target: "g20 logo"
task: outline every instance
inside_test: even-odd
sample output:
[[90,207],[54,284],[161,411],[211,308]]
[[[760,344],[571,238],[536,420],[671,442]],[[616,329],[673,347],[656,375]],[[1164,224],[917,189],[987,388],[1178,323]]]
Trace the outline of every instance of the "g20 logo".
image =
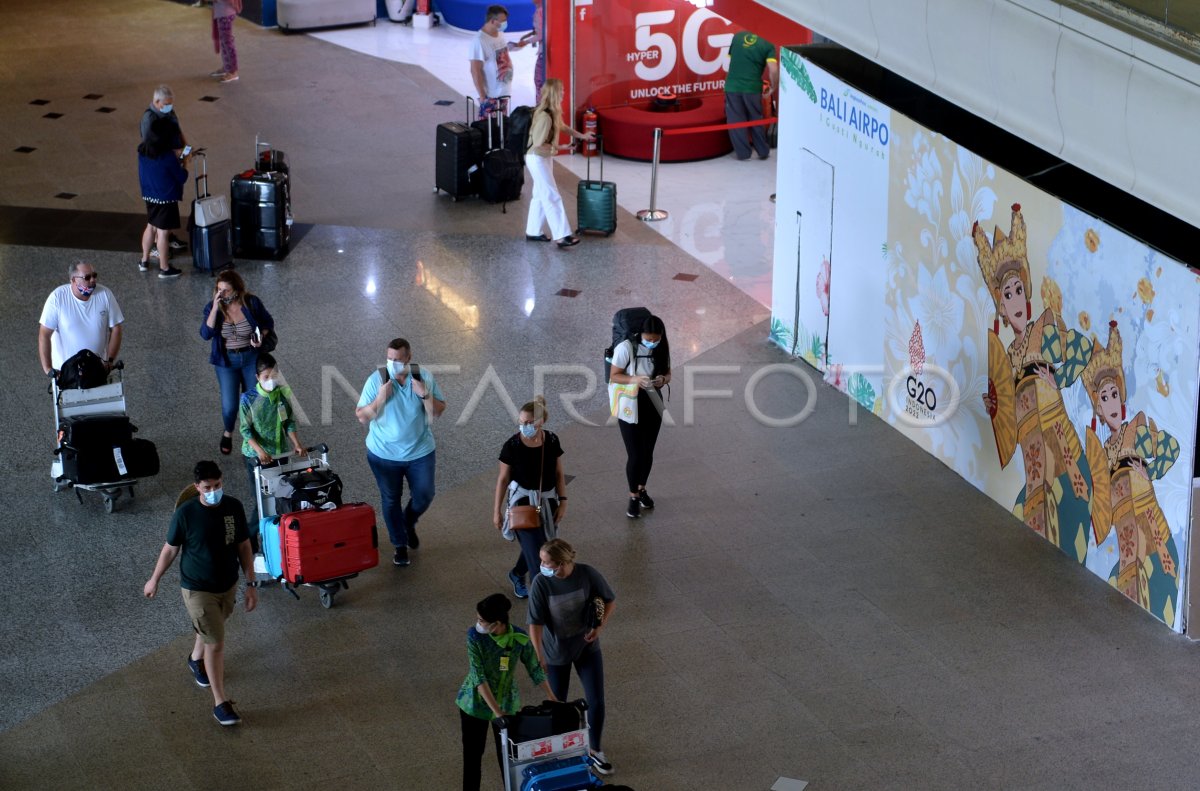
[[[634,72],[639,79],[649,82],[656,82],[666,78],[676,70],[679,52],[676,41],[670,33],[652,28],[669,25],[676,19],[676,9],[638,13],[635,18],[635,47],[637,51],[629,54],[628,60],[635,60]],[[734,35],[729,32],[706,35],[704,43],[718,51],[713,59],[705,59],[700,52],[701,28],[708,20],[717,20],[727,28],[731,23],[708,9],[695,9],[686,21],[680,39],[684,63],[691,72],[698,76],[706,76],[728,67],[728,48]]]
[[932,413],[936,411],[937,399],[935,391],[920,380],[911,375],[906,379],[908,397]]

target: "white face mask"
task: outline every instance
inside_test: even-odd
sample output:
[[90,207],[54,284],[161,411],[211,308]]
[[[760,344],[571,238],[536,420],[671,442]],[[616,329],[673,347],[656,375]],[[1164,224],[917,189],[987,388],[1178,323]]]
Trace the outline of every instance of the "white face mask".
[[277,383],[275,379],[266,379],[261,382],[261,385],[264,391],[269,392],[273,391],[277,387]]
[[476,621],[474,628],[477,633],[485,635],[490,633],[490,627],[484,625]]

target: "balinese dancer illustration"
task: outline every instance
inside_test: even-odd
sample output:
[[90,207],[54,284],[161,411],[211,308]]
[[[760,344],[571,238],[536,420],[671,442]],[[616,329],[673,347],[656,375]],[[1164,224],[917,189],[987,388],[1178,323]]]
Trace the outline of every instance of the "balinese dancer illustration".
[[[1020,445],[1026,480],[1012,511],[1030,527],[1082,563],[1086,557],[1091,476],[1077,434],[1066,413],[1060,391],[1073,384],[1091,358],[1092,342],[1080,333],[1067,328],[1053,307],[1047,307],[1035,321],[1032,317],[1031,280],[1026,248],[1026,227],[1018,204],[1013,204],[1010,234],[996,227],[991,243],[976,222],[972,232],[983,277],[999,313],[993,329],[988,334],[989,385],[983,401],[991,419],[1001,467],[1007,466]],[[1015,338],[1006,350],[999,337],[1000,321],[1013,330]]]
[[[1128,597],[1173,627],[1178,597],[1178,549],[1154,492],[1153,481],[1161,479],[1179,457],[1179,443],[1143,412],[1126,421],[1127,390],[1122,364],[1122,341],[1116,322],[1111,320],[1107,348],[1102,348],[1094,338],[1094,353],[1081,378],[1096,415],[1086,433],[1086,455],[1095,478],[1091,517],[1097,546],[1116,528],[1119,558],[1110,575],[1110,582]],[[1110,434],[1102,445],[1096,432],[1097,417]]]

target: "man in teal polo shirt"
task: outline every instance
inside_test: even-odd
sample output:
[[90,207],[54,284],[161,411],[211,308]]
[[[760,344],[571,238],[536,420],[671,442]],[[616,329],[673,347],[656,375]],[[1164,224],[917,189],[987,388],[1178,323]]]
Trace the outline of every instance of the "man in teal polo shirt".
[[[435,443],[431,429],[432,419],[440,416],[446,407],[442,393],[432,374],[412,362],[411,346],[407,340],[397,337],[388,344],[386,365],[370,375],[365,383],[356,408],[356,416],[361,423],[368,426],[367,445],[369,463],[381,493],[381,504],[388,533],[395,550],[393,562],[396,566],[409,566],[408,550],[420,546],[414,525],[430,505],[435,494]],[[405,478],[411,491],[407,506],[401,505]]]
[[[779,76],[778,65],[774,45],[749,31],[739,31],[732,39],[729,48],[730,60],[725,85],[725,106],[727,123],[736,123],[762,119],[762,84],[764,69],[768,74],[772,94],[777,89]],[[768,159],[770,151],[763,125],[748,128],[729,129],[729,134],[738,160],[748,160],[751,154],[750,138],[760,159]]]

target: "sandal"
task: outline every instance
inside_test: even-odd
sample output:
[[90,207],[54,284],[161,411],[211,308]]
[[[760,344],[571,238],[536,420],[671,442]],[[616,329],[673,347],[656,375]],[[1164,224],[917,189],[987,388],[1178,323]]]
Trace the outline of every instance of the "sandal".
[[579,244],[581,240],[577,237],[569,236],[560,241],[556,244],[560,248],[568,248]]
[[223,435],[220,442],[220,452],[224,455],[230,455],[232,451],[232,437]]

